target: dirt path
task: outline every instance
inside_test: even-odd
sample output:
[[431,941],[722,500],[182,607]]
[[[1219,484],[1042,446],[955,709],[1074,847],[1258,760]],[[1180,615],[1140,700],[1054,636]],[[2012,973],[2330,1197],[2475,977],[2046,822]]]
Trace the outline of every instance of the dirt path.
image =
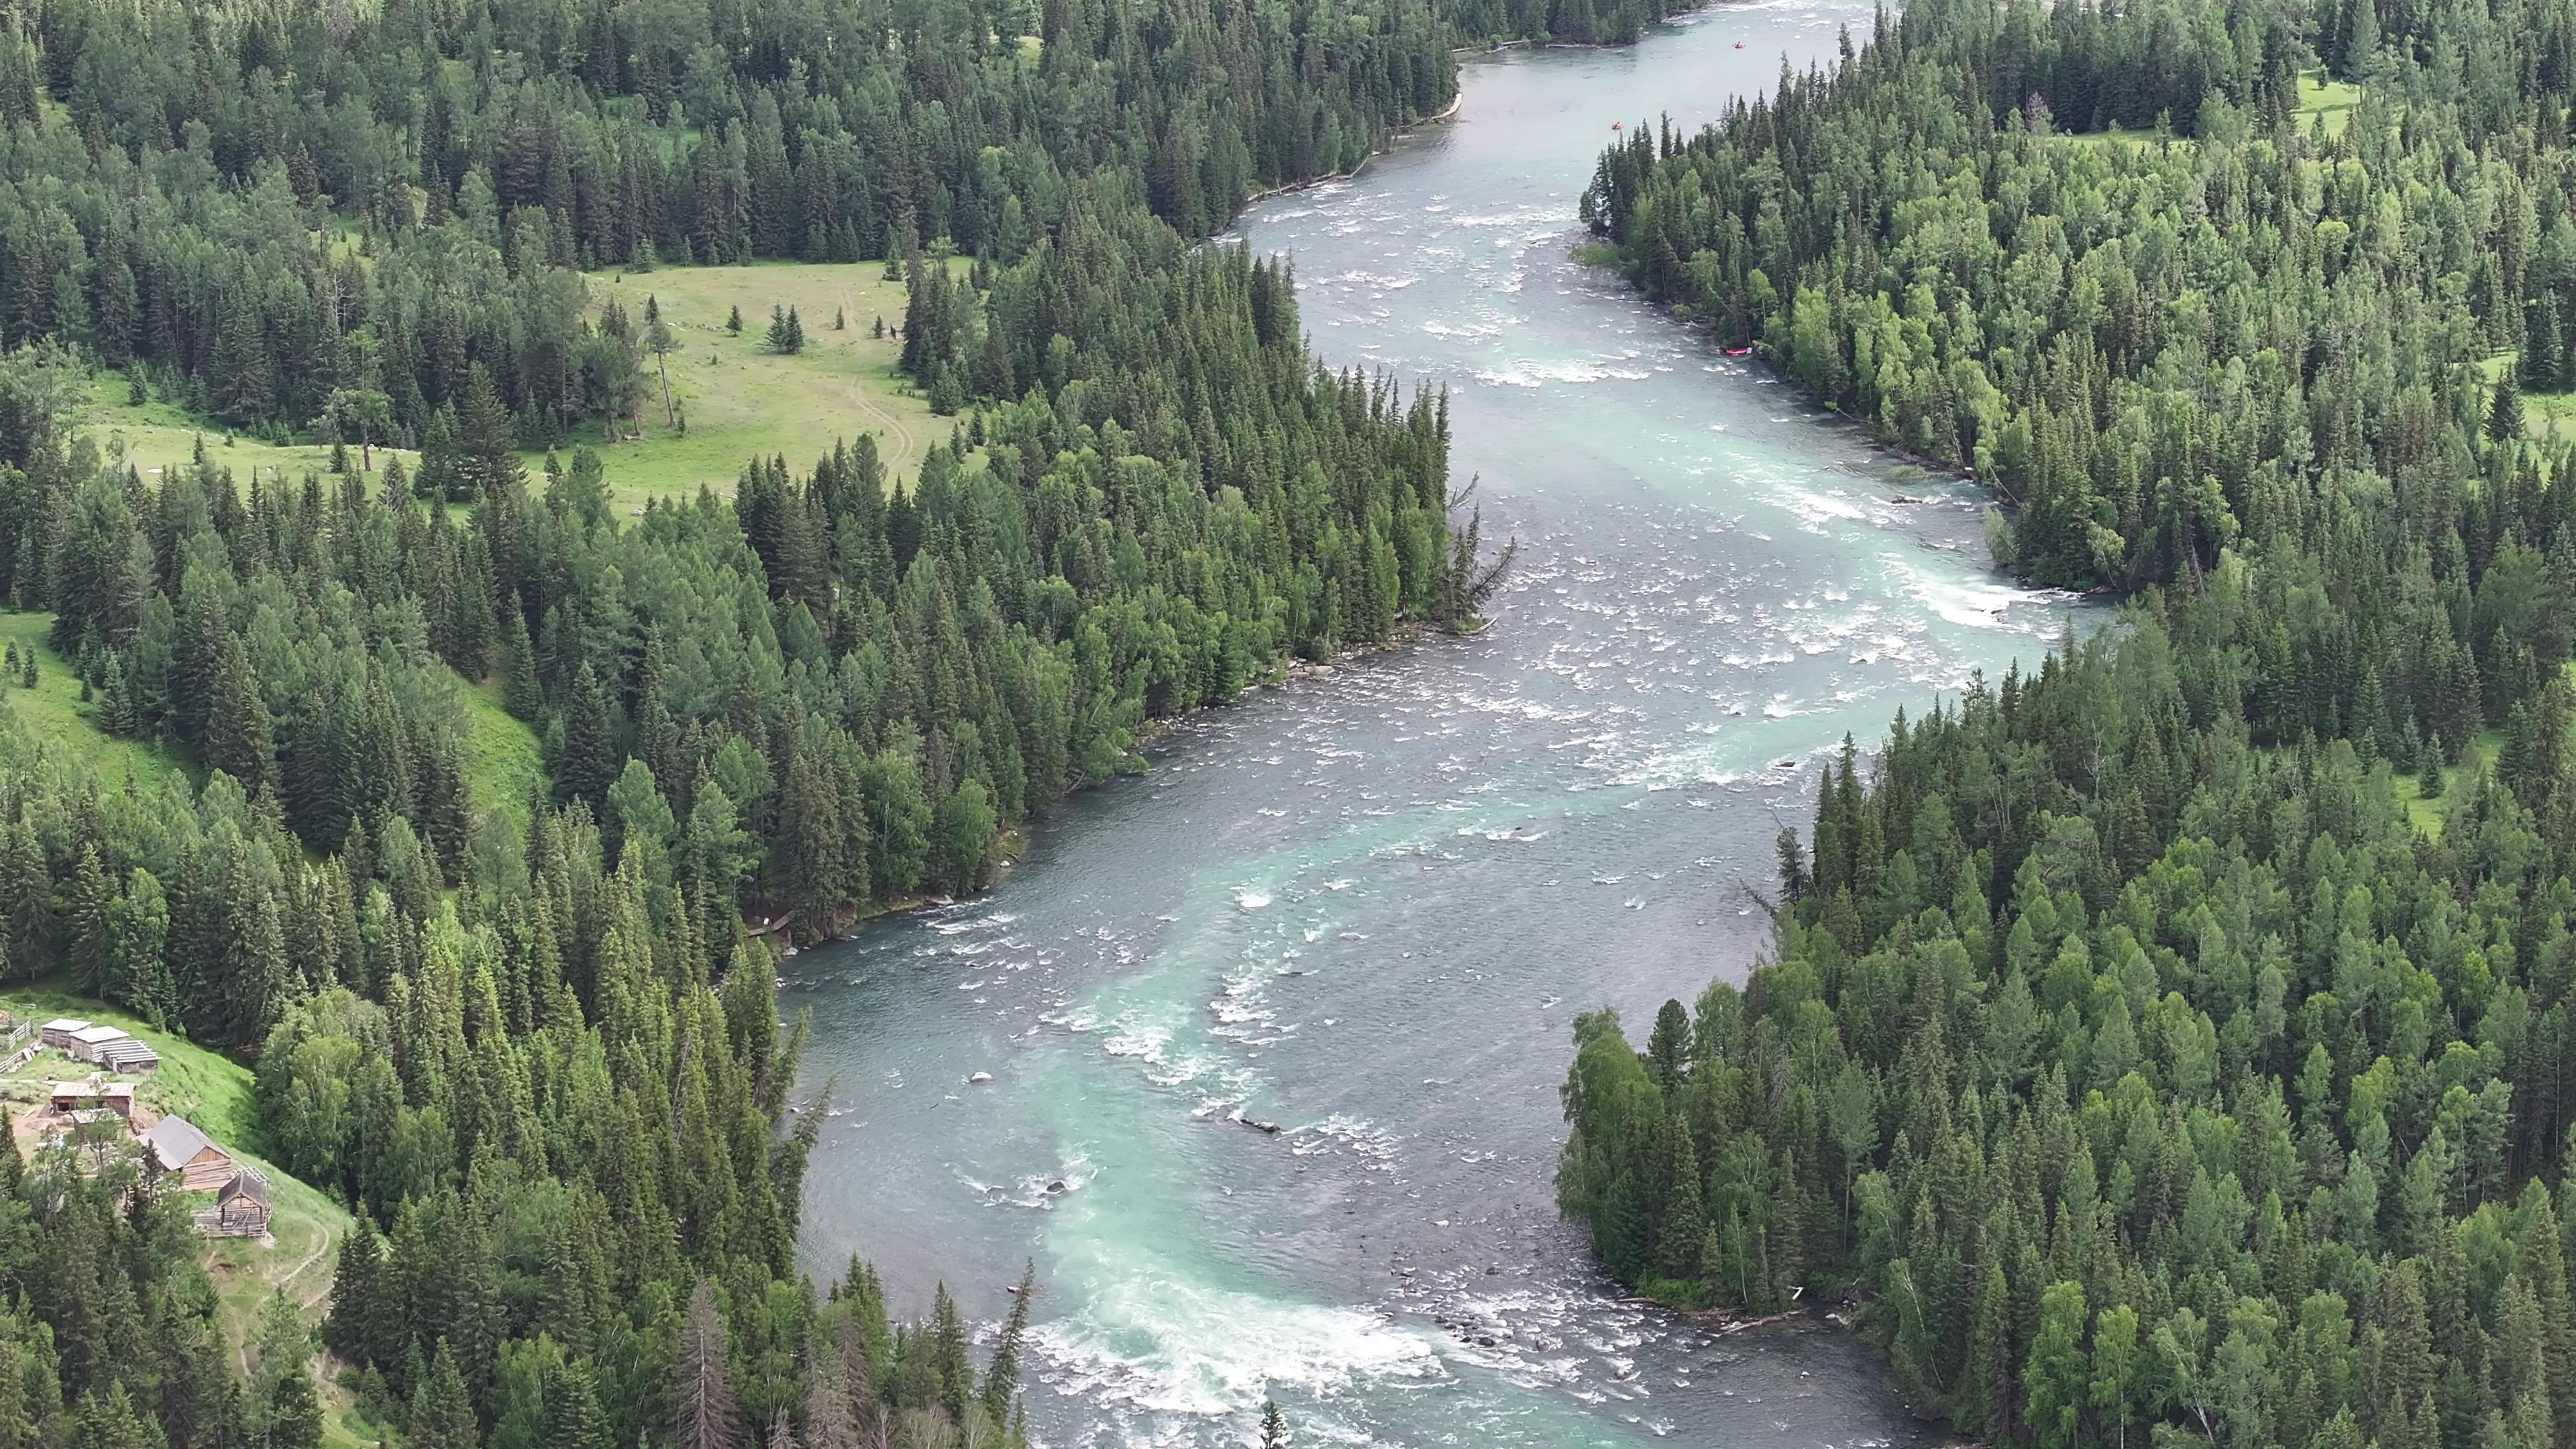
[[[902,465],[915,461],[918,444],[910,429],[868,394],[864,382],[853,382],[848,389],[848,396],[854,405],[883,425],[890,438],[899,445],[900,453],[885,459],[890,488],[901,487]],[[845,288],[838,292],[838,304],[845,317],[853,309],[853,298]]]
[[[275,1281],[282,1287],[299,1281],[338,1241],[338,1234],[325,1230],[319,1233],[314,1248]],[[309,1312],[324,1303],[329,1298],[330,1284],[327,1276],[321,1287],[310,1292],[297,1290],[295,1300],[299,1307]],[[236,1350],[242,1374],[246,1377],[254,1371],[250,1353],[252,1333],[255,1323],[245,1324]]]

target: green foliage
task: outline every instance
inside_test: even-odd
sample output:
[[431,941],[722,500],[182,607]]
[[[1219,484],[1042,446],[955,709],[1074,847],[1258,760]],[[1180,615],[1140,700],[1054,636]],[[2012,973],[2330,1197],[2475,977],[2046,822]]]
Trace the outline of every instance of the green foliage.
[[[2531,438],[2505,347],[2547,348],[2576,277],[2567,160],[2569,6],[2432,15],[2360,2],[2307,15],[2245,0],[2116,11],[1913,6],[1835,74],[1796,79],[1694,139],[1644,134],[1605,158],[1586,208],[1645,288],[1764,345],[1791,375],[1928,459],[1973,464],[2017,509],[1999,559],[2040,581],[2142,587],[2118,627],[1908,721],[1869,759],[1849,746],[1824,780],[1806,842],[1784,841],[1774,958],[1701,998],[1678,1066],[1669,1018],[1639,1054],[1604,1016],[1578,1019],[1559,1198],[1615,1274],[1673,1301],[1776,1308],[1796,1281],[1849,1289],[1912,1399],[1997,1444],[2554,1445],[2576,1417],[2566,1238],[2576,847],[2568,590],[2576,584],[2576,453]],[[2290,99],[2304,35],[2357,87],[2340,129]],[[1696,1209],[1713,1228],[1695,1276],[1642,1248]],[[2069,145],[2055,127],[2138,126],[2162,111],[2192,139]],[[2424,206],[2491,218],[2440,243],[2388,220]],[[2432,57],[2460,44],[2526,61],[2466,82]]]
[[[1782,369],[1893,444],[1936,463],[1971,467],[2016,508],[2006,563],[2026,579],[2078,587],[2190,583],[2230,547],[2299,539],[2318,510],[2369,509],[2384,488],[2405,508],[2459,506],[2478,422],[2499,438],[2523,426],[2511,383],[2486,398],[2476,382],[2485,360],[2576,305],[2576,233],[2564,184],[2570,75],[2542,62],[2576,26],[2563,4],[2451,20],[2373,6],[2327,7],[2327,27],[2387,24],[2386,39],[2313,36],[2326,52],[2381,57],[2381,73],[2350,98],[2349,125],[2329,126],[2297,76],[2309,15],[2269,0],[2162,0],[2119,8],[1911,6],[1836,73],[1794,78],[1692,139],[1642,126],[1603,158],[1583,209],[1648,293],[1710,320],[1728,342],[1759,342]],[[2492,217],[2466,246],[2395,228],[2389,209],[2424,194]],[[2441,44],[2519,58],[2466,83],[2429,58]],[[2069,144],[2061,135],[2158,124],[2169,139],[2142,145]],[[2455,147],[2477,157],[2474,180],[2455,163]]]

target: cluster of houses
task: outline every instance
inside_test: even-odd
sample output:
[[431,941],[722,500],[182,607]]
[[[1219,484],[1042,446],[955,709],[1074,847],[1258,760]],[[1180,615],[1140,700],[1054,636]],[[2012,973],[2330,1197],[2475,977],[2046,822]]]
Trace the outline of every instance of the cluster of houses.
[[[184,1117],[169,1114],[149,1123],[136,1138],[144,1164],[184,1191],[215,1193],[215,1205],[194,1215],[197,1231],[210,1236],[258,1236],[267,1232],[272,1209],[269,1182],[256,1168],[236,1162],[226,1150]],[[158,1055],[122,1029],[66,1018],[45,1023],[34,1044],[55,1049],[99,1069],[85,1080],[51,1083],[49,1106],[54,1117],[72,1130],[113,1131],[119,1138],[134,1130],[137,1110],[134,1083],[108,1080],[110,1075],[146,1075],[158,1069]]]
[[106,1071],[127,1076],[150,1075],[161,1065],[157,1053],[123,1029],[70,1018],[58,1018],[43,1025],[37,1033],[38,1045],[58,1049],[75,1059],[96,1065]]

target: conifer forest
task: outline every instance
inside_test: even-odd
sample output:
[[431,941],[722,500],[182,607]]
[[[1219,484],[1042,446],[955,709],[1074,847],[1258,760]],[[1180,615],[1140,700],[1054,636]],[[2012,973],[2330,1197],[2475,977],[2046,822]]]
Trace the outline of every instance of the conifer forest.
[[[1982,6],[1932,0],[1846,40],[1840,66],[1790,75],[1697,134],[1648,127],[1602,156],[1584,214],[1636,285],[1924,461],[1973,470],[2006,507],[1989,522],[1998,561],[2026,581],[2121,594],[2116,624],[1894,722],[1882,746],[1844,748],[1762,890],[1778,937],[1751,979],[1663,1005],[1638,1051],[1607,1012],[1578,1019],[1557,1193],[1617,1277],[1669,1302],[1776,1311],[1805,1289],[1843,1298],[1918,1408],[1990,1443],[2533,1448],[2576,1433],[2576,1311],[2568,1298],[2576,806],[2568,605],[2576,451],[2532,423],[2526,397],[2568,389],[2576,262],[2568,104],[2576,79],[2576,13],[2561,4]],[[2301,104],[2328,85],[2358,90],[2339,126]]]
[[[1067,1316],[1035,1254],[993,1316],[950,1292],[941,1262],[817,1261],[806,1188],[834,1109],[781,965],[911,909],[973,898],[1091,788],[1141,774],[1158,730],[1371,650],[1501,649],[1584,554],[1486,518],[1456,390],[1526,383],[1422,366],[1303,307],[1296,259],[1231,235],[1250,202],[1341,177],[1454,115],[1491,45],[1640,46],[1731,14],[1624,0],[10,0],[0,61],[0,1057],[0,1449],[974,1449],[1056,1443],[1074,1388],[1034,1388]],[[2568,1449],[2576,1440],[2576,409],[2576,0],[1920,0],[1843,26],[1837,52],[1696,108],[1711,125],[1629,118],[1536,245],[1615,286],[1620,325],[1683,333],[1923,474],[1974,480],[1994,588],[2067,608],[2064,632],[1845,738],[1789,787],[1799,813],[1747,875],[1750,939],[1670,942],[1672,968],[1721,977],[1625,1024],[1578,961],[1552,962],[1573,1028],[1552,1203],[1610,1282],[1682,1323],[1830,1314],[1871,1346],[1913,1413],[1996,1447]],[[671,382],[712,346],[775,369],[820,368],[864,334],[936,430],[896,446],[858,383],[801,447],[740,456],[727,487],[619,492],[628,442],[687,431]],[[856,278],[900,293],[900,315],[766,297],[676,337],[657,274]],[[1210,1411],[1208,1433],[1280,1449],[1354,1382],[1289,1366]],[[148,459],[102,420],[184,419],[188,456]],[[161,1054],[138,1086],[100,1045],[130,1031]],[[223,1241],[244,1212],[269,1253]]]

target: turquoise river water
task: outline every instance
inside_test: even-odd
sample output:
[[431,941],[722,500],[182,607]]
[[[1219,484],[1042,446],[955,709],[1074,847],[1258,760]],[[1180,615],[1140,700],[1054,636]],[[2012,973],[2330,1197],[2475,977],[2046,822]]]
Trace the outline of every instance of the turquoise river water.
[[1905,477],[1849,429],[1572,259],[1575,203],[1614,120],[1699,124],[1728,99],[1832,54],[1838,26],[1868,27],[1866,7],[1787,1],[1707,10],[1628,49],[1517,51],[1468,63],[1458,121],[1406,141],[1351,180],[1271,199],[1241,219],[1239,237],[1295,257],[1307,330],[1323,357],[1453,389],[1458,477],[1481,476],[1489,536],[1516,532],[1526,548],[1488,632],[1357,659],[1183,724],[1156,743],[1150,773],[1087,793],[1032,835],[1024,861],[987,897],[889,921],[786,962],[782,1010],[813,1015],[808,1087],[832,1090],[806,1202],[805,1250],[819,1273],[857,1252],[882,1266],[901,1311],[925,1307],[937,1266],[975,1319],[998,1320],[1024,1261],[1036,1264],[1038,1345],[1027,1373],[1032,1428],[1050,1447],[1247,1444],[1265,1395],[1286,1406],[1302,1443],[1505,1446],[1697,1443],[1860,1446],[1924,1440],[1866,1345],[1816,1324],[1721,1337],[1620,1300],[1554,1212],[1549,1177],[1563,1134],[1557,1098],[1576,1010],[1611,1004],[1639,1029],[1663,1000],[1748,971],[1767,935],[1745,887],[1766,885],[1778,824],[1807,819],[1817,767],[1847,731],[1874,740],[1893,717],[2056,639],[2068,601],[2016,591],[1984,566],[1978,498],[1960,486]]

